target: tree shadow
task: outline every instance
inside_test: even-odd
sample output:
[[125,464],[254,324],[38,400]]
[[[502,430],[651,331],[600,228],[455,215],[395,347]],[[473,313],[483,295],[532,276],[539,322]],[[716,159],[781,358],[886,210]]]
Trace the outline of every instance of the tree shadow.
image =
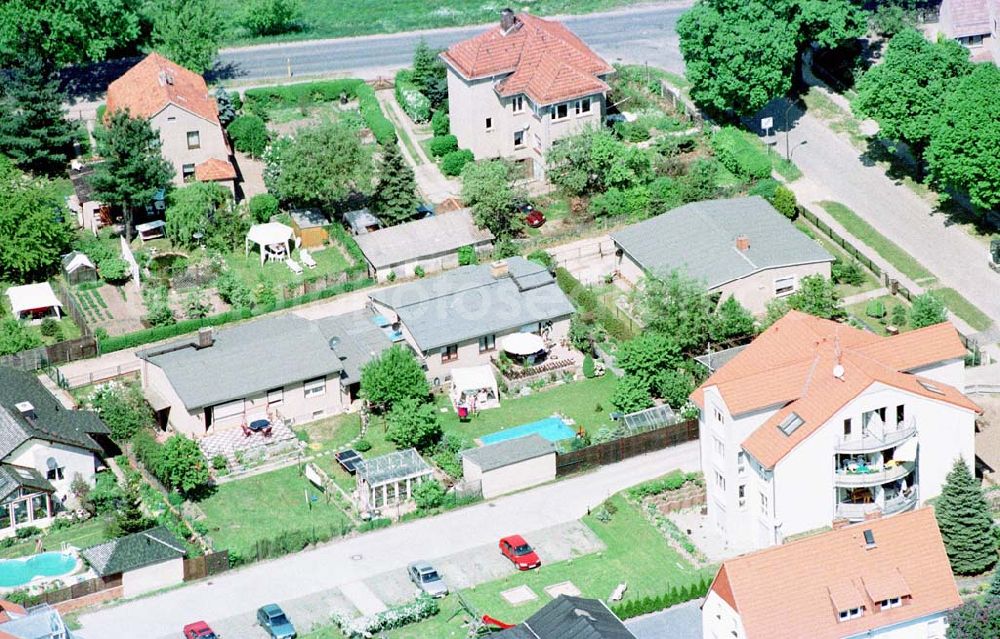
[[64,67],[59,73],[61,81],[61,88],[71,99],[92,101],[101,99],[107,90],[109,84],[120,77],[130,68],[140,61],[142,57],[127,57],[85,65],[75,65]]
[[204,75],[207,83],[212,83],[239,78],[247,75],[247,71],[241,67],[238,63],[230,62],[223,63],[217,59],[213,66]]

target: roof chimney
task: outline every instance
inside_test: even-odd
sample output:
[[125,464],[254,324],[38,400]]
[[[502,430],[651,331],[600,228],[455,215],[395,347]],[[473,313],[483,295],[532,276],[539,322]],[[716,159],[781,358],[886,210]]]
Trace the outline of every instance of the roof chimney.
[[214,333],[212,327],[204,327],[199,329],[197,339],[197,348],[200,349],[211,347],[214,343]]
[[33,406],[30,402],[25,401],[15,404],[15,407],[26,421],[33,424],[37,421],[37,414]]
[[735,245],[736,249],[742,252],[748,251],[750,247],[750,241],[749,237],[743,234],[741,234],[736,237],[735,241]]
[[513,29],[516,24],[517,20],[515,15],[511,8],[508,7],[503,9],[500,13],[501,17],[501,29],[504,34],[508,33]]
[[509,276],[509,268],[506,260],[498,260],[492,262],[490,265],[490,273],[493,278],[496,279],[504,278]]

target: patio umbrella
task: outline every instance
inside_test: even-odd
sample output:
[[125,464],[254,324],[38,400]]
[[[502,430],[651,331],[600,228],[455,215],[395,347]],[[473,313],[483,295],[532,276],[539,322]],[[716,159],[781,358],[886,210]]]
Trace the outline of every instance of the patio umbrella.
[[503,338],[501,344],[504,351],[511,354],[522,356],[532,355],[541,351],[545,350],[544,340],[541,337],[532,333],[514,333]]

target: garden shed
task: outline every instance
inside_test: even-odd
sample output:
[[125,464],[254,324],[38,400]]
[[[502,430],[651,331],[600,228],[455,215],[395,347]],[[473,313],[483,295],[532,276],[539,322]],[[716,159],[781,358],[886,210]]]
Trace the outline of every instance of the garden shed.
[[329,218],[319,209],[311,208],[309,209],[295,209],[290,211],[291,225],[295,235],[299,238],[301,246],[308,249],[325,245],[329,238],[329,234],[325,227],[330,224]]
[[366,234],[370,232],[376,231],[382,228],[382,224],[379,218],[372,213],[366,208],[349,211],[344,214],[344,219],[348,226],[352,234],[356,236]]
[[491,366],[487,364],[473,367],[458,367],[451,369],[452,386],[450,396],[453,405],[462,417],[460,410],[464,407],[468,413],[499,407],[500,403],[497,381]]
[[61,263],[65,278],[71,284],[75,285],[84,282],[94,281],[98,279],[98,275],[96,267],[87,255],[79,251],[72,251],[63,257]]
[[39,319],[49,316],[60,318],[62,305],[48,282],[17,286],[13,286],[7,289],[6,293],[9,299],[12,313],[16,319]]
[[433,470],[414,448],[410,448],[362,461],[356,467],[357,492],[358,508],[363,512],[403,503],[412,499],[412,490],[419,483],[432,479]]
[[481,481],[482,496],[487,499],[540,484],[554,479],[556,475],[556,448],[554,443],[536,434],[518,437],[461,452],[465,482]]

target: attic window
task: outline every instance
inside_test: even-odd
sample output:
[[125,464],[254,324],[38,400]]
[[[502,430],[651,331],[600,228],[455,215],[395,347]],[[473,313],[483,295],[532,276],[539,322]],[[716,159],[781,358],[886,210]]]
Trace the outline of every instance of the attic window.
[[17,471],[20,477],[24,479],[32,479],[33,477],[32,473],[28,469],[24,468],[17,468]]
[[925,381],[921,379],[917,379],[918,384],[928,391],[940,395],[946,394],[937,386],[929,382]]
[[796,413],[792,412],[781,421],[778,428],[787,436],[789,436],[802,425],[804,424],[804,420]]
[[856,607],[845,610],[839,611],[839,621],[845,621],[863,616],[864,607]]
[[876,547],[876,544],[873,531],[870,529],[863,530],[863,533],[867,550]]
[[880,606],[880,610],[885,610],[902,606],[902,602],[900,597],[892,597],[887,599],[886,599],[879,602]]

